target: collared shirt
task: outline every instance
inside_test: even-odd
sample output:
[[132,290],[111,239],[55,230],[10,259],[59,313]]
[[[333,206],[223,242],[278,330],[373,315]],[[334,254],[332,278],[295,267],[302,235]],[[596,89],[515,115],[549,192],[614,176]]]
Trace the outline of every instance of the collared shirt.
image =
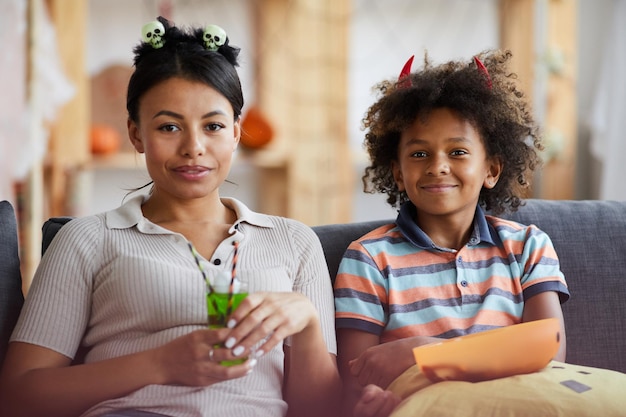
[[[57,351],[71,358],[81,344],[88,346],[86,362],[93,362],[154,348],[197,329],[207,328],[207,316],[204,280],[185,237],[155,224],[143,217],[141,206],[144,196],[131,199],[117,210],[72,220],[60,230],[43,257],[35,276],[12,340],[35,344]],[[237,275],[249,284],[249,291],[301,292],[309,297],[319,312],[322,329],[329,352],[336,353],[332,290],[327,268],[319,239],[310,228],[294,220],[254,213],[236,199],[222,199],[222,203],[237,212],[237,220],[230,230],[230,235],[219,245],[210,259],[199,259],[208,277],[232,269],[233,239],[238,241]],[[83,415],[91,417],[116,410],[139,409],[179,417],[215,415],[260,416],[284,416],[287,407],[282,397],[284,354],[280,344],[260,358],[254,372],[243,378],[221,382],[206,388],[156,385],[147,386],[127,396],[100,403]]]
[[380,335],[381,343],[418,335],[448,338],[514,324],[521,322],[524,300],[544,291],[557,291],[564,302],[569,295],[556,253],[548,235],[534,226],[527,226],[484,214],[481,208],[477,207],[469,242],[459,250],[438,247],[415,222],[415,207],[408,202],[402,206],[396,222],[373,230],[350,245],[340,264],[335,286],[336,328],[352,328]]

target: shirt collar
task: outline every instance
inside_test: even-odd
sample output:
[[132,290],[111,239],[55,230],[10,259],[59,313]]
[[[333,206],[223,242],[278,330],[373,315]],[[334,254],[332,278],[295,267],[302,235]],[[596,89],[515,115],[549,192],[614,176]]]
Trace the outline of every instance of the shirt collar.
[[[142,204],[147,200],[148,195],[140,195],[132,198],[118,208],[105,213],[106,225],[109,229],[125,229],[137,226],[139,230],[145,233],[154,233],[154,228],[152,223],[144,217],[141,208]],[[237,219],[230,230],[232,234],[241,222],[261,227],[274,227],[268,215],[255,212],[251,210],[239,200],[232,198],[221,198],[221,202],[227,207],[235,211]]]
[[[425,249],[443,249],[436,246],[430,238],[417,224],[414,219],[417,217],[416,207],[410,202],[406,202],[401,207],[398,215],[396,221],[397,226],[406,239],[420,248]],[[480,206],[477,205],[473,223],[473,228],[468,245],[476,245],[481,242],[485,242],[493,245],[495,242],[493,238],[496,232],[487,220],[484,212]]]
[[239,224],[244,222],[260,227],[274,228],[274,225],[270,218],[270,216],[252,211],[244,204],[240,201],[236,199],[228,197],[221,198],[221,202],[227,207],[235,211],[237,219],[230,230],[237,228]]

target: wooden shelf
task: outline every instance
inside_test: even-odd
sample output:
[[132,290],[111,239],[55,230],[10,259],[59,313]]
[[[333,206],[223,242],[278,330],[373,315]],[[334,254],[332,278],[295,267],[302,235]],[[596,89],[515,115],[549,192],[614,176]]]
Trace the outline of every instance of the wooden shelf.
[[[100,170],[127,169],[146,169],[145,158],[143,154],[128,152],[120,152],[109,155],[93,155],[91,161],[87,164],[87,169]],[[281,153],[274,151],[268,151],[262,150],[253,152],[241,150],[237,152],[234,160],[234,164],[239,164],[250,165],[261,168],[282,168],[286,166],[287,156]]]
[[103,170],[110,169],[146,169],[145,160],[143,154],[128,152],[121,152],[116,154],[106,155],[94,155],[88,166],[89,169]]
[[263,149],[252,151],[244,149],[239,149],[233,162],[236,163],[240,163],[249,164],[259,168],[284,168],[287,164],[288,157],[285,152],[269,148],[271,149]]

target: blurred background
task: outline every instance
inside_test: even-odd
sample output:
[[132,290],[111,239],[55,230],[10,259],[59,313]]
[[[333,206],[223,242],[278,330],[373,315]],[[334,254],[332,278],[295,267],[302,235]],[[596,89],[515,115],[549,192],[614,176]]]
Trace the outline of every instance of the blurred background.
[[626,199],[626,188],[621,185],[626,168],[620,160],[624,146],[626,85],[622,74],[626,65],[626,0],[0,0],[0,92],[0,200],[11,200],[18,210],[26,280],[38,260],[41,224],[49,217],[86,215],[118,207],[129,190],[149,182],[141,156],[133,153],[126,135],[125,88],[132,69],[132,49],[141,39],[141,27],[161,14],[180,26],[218,24],[227,31],[231,44],[241,47],[239,71],[246,99],[243,120],[249,134],[243,138],[227,185],[221,193],[239,198],[255,210],[292,217],[311,225],[396,217],[383,196],[363,193],[361,177],[368,161],[362,147],[361,120],[368,106],[376,100],[372,87],[384,79],[395,78],[407,59],[415,54],[414,68],[419,67],[426,52],[435,64],[452,59],[471,60],[473,55],[486,49],[507,48],[514,52],[513,67],[542,127],[547,147],[543,154],[544,165],[537,174],[528,197],[552,199]]

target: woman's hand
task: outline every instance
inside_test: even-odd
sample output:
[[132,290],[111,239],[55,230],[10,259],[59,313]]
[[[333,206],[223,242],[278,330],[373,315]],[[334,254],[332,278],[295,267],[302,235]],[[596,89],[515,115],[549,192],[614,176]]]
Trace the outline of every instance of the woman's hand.
[[257,292],[251,294],[243,300],[234,313],[230,316],[228,324],[230,331],[223,345],[230,350],[235,357],[240,357],[250,353],[252,347],[261,342],[260,346],[255,350],[257,357],[270,350],[283,341],[286,337],[300,333],[308,327],[318,325],[319,321],[317,311],[312,303],[305,295],[298,293]]
[[162,384],[175,384],[193,386],[205,386],[228,379],[238,378],[247,375],[252,369],[256,363],[256,359],[251,359],[239,365],[225,366],[221,365],[220,361],[236,359],[230,349],[215,347],[221,345],[229,333],[230,329],[214,329],[198,330],[174,340],[152,351],[155,356],[155,363],[160,365]]

